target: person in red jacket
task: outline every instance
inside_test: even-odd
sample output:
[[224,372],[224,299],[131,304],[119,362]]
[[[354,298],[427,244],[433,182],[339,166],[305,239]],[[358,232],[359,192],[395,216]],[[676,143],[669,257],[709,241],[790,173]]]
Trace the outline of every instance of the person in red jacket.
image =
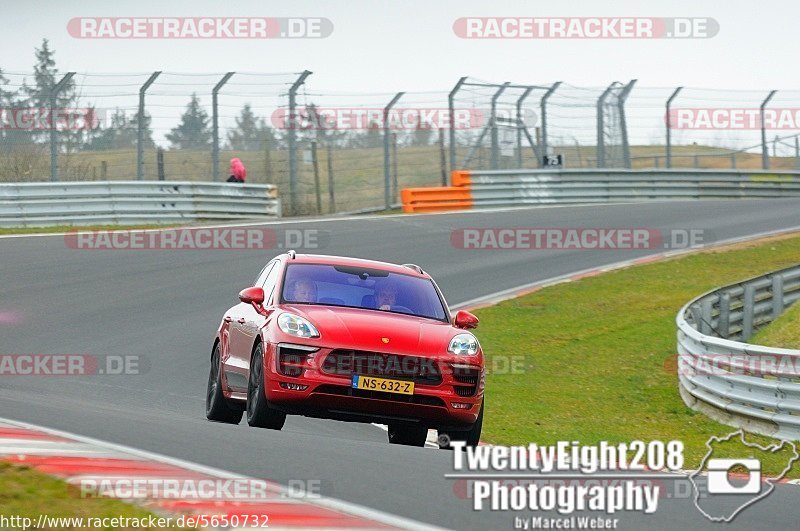
[[230,176],[227,181],[228,182],[244,183],[246,179],[246,170],[243,164],[239,158],[232,158],[230,162]]

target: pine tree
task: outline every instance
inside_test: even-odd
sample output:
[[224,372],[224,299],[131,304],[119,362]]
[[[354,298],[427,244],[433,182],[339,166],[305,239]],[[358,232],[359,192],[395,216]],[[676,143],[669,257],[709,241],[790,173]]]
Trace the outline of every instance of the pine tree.
[[276,139],[274,132],[271,128],[267,126],[264,118],[257,118],[253,112],[250,104],[245,104],[241,112],[239,117],[235,118],[236,124],[236,128],[228,132],[227,136],[229,149],[237,151],[258,151],[264,149],[267,144],[274,146]]
[[187,149],[200,150],[209,149],[211,145],[211,132],[209,128],[209,118],[208,114],[200,105],[199,99],[195,93],[193,93],[184,113],[181,118],[181,122],[177,127],[173,128],[169,134],[165,135],[166,139],[170,142],[173,149]]

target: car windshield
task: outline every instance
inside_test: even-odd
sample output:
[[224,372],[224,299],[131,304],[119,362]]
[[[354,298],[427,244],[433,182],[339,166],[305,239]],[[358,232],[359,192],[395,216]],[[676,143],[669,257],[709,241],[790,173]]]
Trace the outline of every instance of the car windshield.
[[287,268],[281,292],[281,302],[340,306],[398,313],[443,321],[447,321],[445,309],[432,280],[409,275],[394,273],[382,270],[357,266],[339,266],[320,264],[290,264]]

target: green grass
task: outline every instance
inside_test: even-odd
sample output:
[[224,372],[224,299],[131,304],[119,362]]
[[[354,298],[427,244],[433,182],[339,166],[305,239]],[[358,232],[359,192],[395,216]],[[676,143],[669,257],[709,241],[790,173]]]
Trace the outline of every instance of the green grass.
[[795,304],[788,309],[776,320],[761,330],[749,340],[750,343],[773,347],[800,349],[800,304]]
[[[39,515],[44,514],[53,517],[114,518],[118,517],[145,518],[152,514],[140,507],[117,500],[105,498],[82,498],[78,487],[69,485],[65,482],[54,478],[27,467],[16,466],[0,460],[0,514],[6,517],[15,516],[31,518],[35,524]],[[157,529],[154,527],[140,527],[136,529]],[[57,529],[76,529],[62,526]]]
[[[482,320],[477,334],[487,355],[487,409],[483,437],[489,442],[507,445],[577,440],[582,442],[679,439],[685,442],[686,468],[696,467],[705,451],[704,442],[712,435],[724,435],[734,430],[689,409],[680,399],[675,371],[676,341],[675,317],[679,309],[691,299],[715,287],[795,264],[800,256],[800,236],[740,245],[729,249],[696,253],[682,258],[633,267],[554,286],[474,312]],[[519,355],[520,371],[491,370],[508,366],[507,358]],[[764,467],[778,466],[778,460],[768,461]],[[753,436],[754,441],[766,441],[770,439]]]

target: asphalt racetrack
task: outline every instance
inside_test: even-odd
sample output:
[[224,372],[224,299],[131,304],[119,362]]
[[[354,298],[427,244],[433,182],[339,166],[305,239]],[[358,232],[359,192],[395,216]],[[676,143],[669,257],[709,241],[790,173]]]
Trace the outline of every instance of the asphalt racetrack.
[[[511,529],[515,513],[475,512],[446,473],[453,473],[451,452],[389,445],[384,431],[375,426],[290,417],[281,432],[207,422],[203,413],[212,337],[225,310],[237,302],[237,292],[249,285],[269,258],[280,251],[183,250],[179,251],[79,250],[68,248],[62,235],[0,239],[0,352],[8,354],[51,353],[139,356],[144,360],[144,374],[73,377],[0,377],[0,415],[134,447],[284,484],[297,479],[320,480],[322,494],[426,523],[453,529]],[[377,216],[360,219],[282,221],[269,227],[327,230],[325,253],[420,265],[435,278],[452,305],[542,279],[659,252],[663,249],[631,250],[461,250],[450,244],[452,230],[485,227],[587,227],[677,229],[703,229],[708,242],[800,226],[800,200],[734,200],[539,208],[413,216]],[[693,507],[691,499],[663,498],[655,515],[620,514],[620,528],[681,529],[716,528]],[[768,501],[748,508],[734,523],[752,529],[796,527],[800,487],[779,485]]]

